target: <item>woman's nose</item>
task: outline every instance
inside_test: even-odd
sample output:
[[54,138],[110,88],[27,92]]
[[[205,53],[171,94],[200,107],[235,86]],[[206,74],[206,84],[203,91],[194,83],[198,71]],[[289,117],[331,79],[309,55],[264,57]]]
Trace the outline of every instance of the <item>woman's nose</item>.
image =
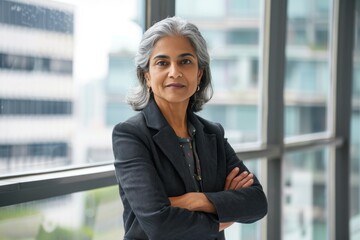
[[169,77],[171,78],[175,78],[182,77],[182,74],[179,68],[176,64],[172,64],[169,69]]

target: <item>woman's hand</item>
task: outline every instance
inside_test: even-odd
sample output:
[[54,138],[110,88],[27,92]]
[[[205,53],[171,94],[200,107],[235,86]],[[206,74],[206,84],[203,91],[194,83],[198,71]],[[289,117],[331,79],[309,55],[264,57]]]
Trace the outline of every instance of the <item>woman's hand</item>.
[[195,192],[190,192],[183,195],[178,196],[174,197],[169,197],[170,202],[172,207],[177,207],[187,209],[190,211],[201,211],[203,212],[215,214],[216,210],[214,206],[203,193]]
[[241,188],[248,187],[252,185],[254,181],[253,180],[253,175],[251,172],[250,174],[246,171],[245,171],[238,175],[239,171],[239,167],[235,167],[228,175],[226,179],[224,190],[236,190]]
[[231,226],[234,222],[226,222],[224,223],[220,223],[219,226],[219,232],[220,232]]
[[[239,171],[239,167],[235,167],[228,175],[226,179],[224,190],[236,190],[242,188],[248,187],[252,185],[254,181],[253,180],[253,175],[251,172],[250,174],[246,171],[245,171],[238,175]],[[222,231],[231,226],[234,222],[226,222],[224,223],[220,223],[219,226],[219,231]]]

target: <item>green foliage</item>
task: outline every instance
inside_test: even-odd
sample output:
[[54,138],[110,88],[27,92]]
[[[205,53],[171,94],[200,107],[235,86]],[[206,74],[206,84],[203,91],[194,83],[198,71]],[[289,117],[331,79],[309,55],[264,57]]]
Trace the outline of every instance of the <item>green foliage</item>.
[[40,228],[38,235],[35,240],[70,240],[74,239],[81,240],[91,240],[92,238],[93,232],[91,229],[87,228],[79,229],[80,230],[73,229],[69,229],[61,227],[57,227],[54,231],[50,232],[46,232],[43,228]]
[[[38,229],[35,240],[74,240],[72,239],[80,240],[89,240],[93,238],[97,212],[100,205],[108,203],[118,199],[119,198],[117,186],[113,187],[109,187],[97,189],[90,191],[84,192],[83,219],[82,227],[76,229],[71,227],[57,226],[53,231],[46,231],[40,222],[34,224]],[[30,221],[35,217],[41,221],[42,212],[41,209],[41,204],[22,204],[18,205],[10,206],[0,208],[0,223],[3,221],[16,219],[15,222],[17,222],[17,218],[21,221],[25,218],[29,217]],[[0,240],[10,240],[9,237],[5,237],[0,235]],[[71,214],[68,218],[72,218]]]
[[[0,208],[0,221],[16,218],[20,218],[28,216],[33,215],[39,214],[39,211],[37,209],[33,208],[20,208],[16,206],[12,206],[8,207],[4,207]],[[1,240],[1,237],[0,239]]]
[[96,203],[97,206],[100,202],[104,203],[112,201],[118,198],[118,191],[117,186],[111,186],[113,187],[109,187],[97,189],[87,192],[86,194],[87,202],[90,198],[91,200],[91,201]]

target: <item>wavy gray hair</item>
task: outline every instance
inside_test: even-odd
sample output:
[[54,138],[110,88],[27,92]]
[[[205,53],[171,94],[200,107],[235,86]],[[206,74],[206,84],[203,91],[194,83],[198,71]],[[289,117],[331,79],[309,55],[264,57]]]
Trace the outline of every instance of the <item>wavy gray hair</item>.
[[140,43],[135,59],[136,68],[139,85],[130,91],[127,96],[127,102],[131,105],[134,110],[139,111],[143,109],[147,105],[152,93],[148,91],[144,74],[149,71],[149,59],[156,42],[163,37],[168,36],[182,36],[187,38],[190,42],[194,49],[198,59],[198,67],[203,70],[203,74],[199,84],[199,88],[190,99],[189,106],[192,111],[196,112],[201,110],[204,104],[210,100],[213,94],[213,89],[211,83],[210,58],[205,40],[196,26],[179,17],[169,17],[156,23],[145,32]]

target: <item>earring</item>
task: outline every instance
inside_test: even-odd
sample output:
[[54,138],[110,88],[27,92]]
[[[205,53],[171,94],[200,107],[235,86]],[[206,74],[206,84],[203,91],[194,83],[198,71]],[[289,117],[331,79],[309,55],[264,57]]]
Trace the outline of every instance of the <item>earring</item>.
[[198,85],[197,89],[197,93],[200,89],[200,85]]
[[148,86],[147,88],[147,92],[151,94],[152,92],[151,86]]

